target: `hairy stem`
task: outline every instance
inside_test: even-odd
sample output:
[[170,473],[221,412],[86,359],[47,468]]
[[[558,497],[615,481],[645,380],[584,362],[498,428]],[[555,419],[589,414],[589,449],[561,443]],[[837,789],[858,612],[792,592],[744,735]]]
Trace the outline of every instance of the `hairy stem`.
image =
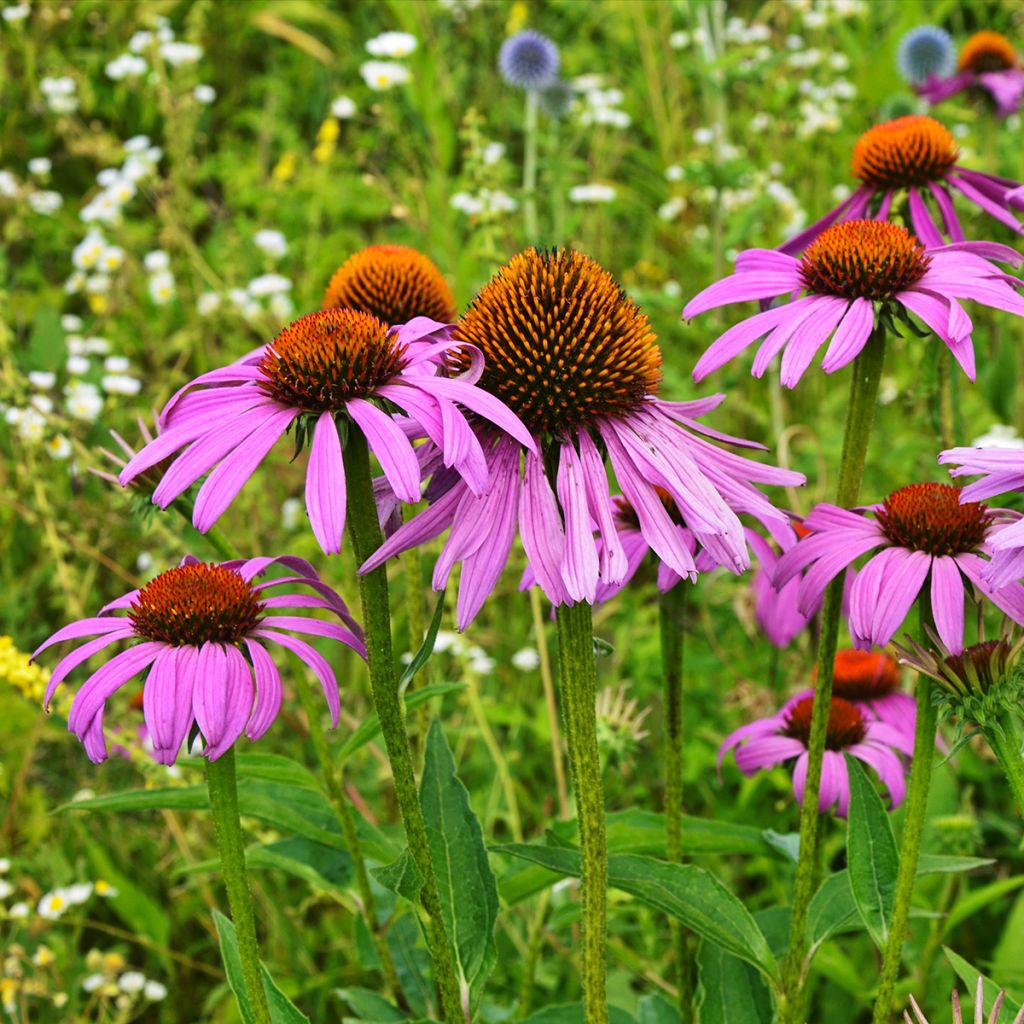
[[[419,799],[392,646],[389,590],[386,565],[359,577],[362,610],[371,688],[391,769],[410,854],[422,879],[420,898],[426,917],[427,938],[444,1019],[450,1024],[463,1021],[459,986],[455,972],[451,947],[443,923],[438,886],[431,859],[425,824]],[[348,492],[347,511],[347,528],[358,565],[362,563],[383,543],[373,493],[369,450],[364,435],[351,423],[344,447],[344,465]]]
[[1004,712],[995,726],[985,729],[985,735],[1005,774],[1018,807],[1019,812],[1024,816],[1024,755],[1022,755],[1022,739],[1014,718],[1009,712]]
[[235,926],[245,988],[256,1024],[271,1024],[270,1013],[263,985],[253,903],[246,872],[244,847],[239,816],[234,748],[230,746],[219,758],[207,763],[207,778],[210,802],[222,871],[232,920]]
[[[845,576],[841,574],[826,588],[821,615],[817,660],[817,674],[808,747],[808,767],[800,820],[799,854],[794,883],[789,949],[783,971],[779,1019],[781,1024],[799,1024],[802,1020],[802,967],[807,916],[814,889],[819,826],[818,809],[822,766],[831,698],[835,658]],[[853,364],[849,399],[837,490],[837,505],[846,508],[856,504],[866,459],[885,350],[885,335],[877,328]]]
[[606,953],[607,856],[603,789],[596,728],[596,673],[591,606],[584,601],[571,606],[560,605],[556,612],[559,647],[560,685],[572,783],[576,799],[582,865],[581,878],[582,925],[582,977],[585,1017],[588,1024],[607,1024]]

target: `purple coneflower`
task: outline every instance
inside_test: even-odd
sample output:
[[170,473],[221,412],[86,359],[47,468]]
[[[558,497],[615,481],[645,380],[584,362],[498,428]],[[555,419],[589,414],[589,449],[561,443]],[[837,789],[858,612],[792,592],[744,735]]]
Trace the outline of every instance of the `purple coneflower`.
[[829,582],[861,556],[881,547],[860,571],[850,589],[849,627],[856,647],[885,646],[891,640],[926,585],[930,596],[931,613],[938,635],[952,652],[963,650],[965,616],[964,591],[969,583],[1016,622],[1024,624],[1024,587],[1016,583],[1000,588],[991,587],[984,578],[990,538],[1000,524],[1020,517],[1010,510],[992,509],[979,502],[961,503],[955,486],[922,482],[897,489],[882,503],[865,510],[849,511],[830,504],[818,505],[804,521],[813,534],[799,541],[778,560],[774,582],[780,587],[806,569],[800,584],[798,606],[803,613],[816,606]]
[[[751,550],[758,564],[750,583],[755,602],[754,611],[756,620],[770,643],[777,648],[785,648],[804,630],[817,612],[817,607],[808,615],[803,614],[798,607],[799,579],[790,580],[785,586],[776,589],[773,583],[774,570],[781,553],[773,543],[753,530],[747,529],[747,537]],[[794,523],[794,543],[797,535],[807,535],[802,523]]]
[[[979,974],[975,995],[975,1005],[974,1024],[984,1024],[984,979]],[[910,995],[910,1002],[915,1016],[911,1017],[909,1011],[904,1011],[904,1024],[929,1024],[914,996]],[[998,1024],[1005,997],[1005,990],[999,990],[986,1024]],[[952,993],[952,1024],[965,1024],[958,993],[955,988]],[[1024,1024],[1024,1007],[1021,1007],[1013,1019],[1012,1024]]]
[[[802,475],[742,458],[707,441],[724,437],[698,422],[723,396],[679,403],[660,400],[661,353],[646,317],[598,263],[574,250],[541,251],[531,248],[513,257],[483,289],[453,331],[453,338],[481,350],[486,362],[479,386],[503,400],[527,426],[536,443],[525,447],[519,438],[493,434],[482,437],[493,485],[485,496],[474,494],[463,481],[436,476],[428,493],[433,505],[397,530],[360,570],[366,572],[402,551],[452,530],[434,570],[434,589],[444,588],[455,563],[462,563],[457,615],[459,629],[471,621],[499,579],[518,530],[537,581],[554,605],[595,601],[599,583],[621,583],[629,569],[627,553],[619,537],[605,463],[605,452],[624,496],[635,511],[639,532],[656,555],[678,576],[695,578],[697,567],[682,524],[717,563],[741,572],[750,562],[736,508],[785,527],[786,519],[752,484],[800,485]],[[666,510],[663,493],[675,504],[677,520]],[[599,551],[594,535],[595,525],[606,542]]]
[[442,453],[443,464],[456,470],[472,494],[486,494],[489,484],[485,456],[459,405],[492,423],[532,450],[533,439],[500,400],[473,386],[482,369],[478,353],[465,357],[468,369],[463,379],[441,375],[446,357],[457,347],[445,326],[422,317],[391,329],[371,314],[341,309],[330,309],[306,315],[285,328],[269,346],[231,365],[202,375],[180,390],[165,407],[160,419],[161,434],[133,457],[118,478],[123,485],[181,448],[187,449],[170,464],[151,500],[164,509],[207,472],[196,498],[192,522],[203,533],[215,523],[281,436],[295,423],[300,438],[312,438],[305,492],[307,510],[315,537],[326,554],[338,553],[346,520],[346,488],[339,429],[360,429],[395,494],[406,503],[420,501],[421,464],[407,432],[380,403],[390,403],[408,415],[416,432],[425,433]]
[[[329,662],[304,640],[289,633],[329,638],[365,655],[361,632],[341,598],[320,579],[310,564],[292,555],[221,563],[202,563],[188,556],[180,566],[160,574],[141,589],[127,593],[104,607],[98,616],[73,622],[54,633],[32,656],[61,641],[90,639],[63,657],[52,672],[45,698],[47,706],[58,685],[76,668],[114,643],[137,641],[90,675],[76,694],[68,718],[69,729],[81,740],[91,761],[98,763],[108,757],[103,727],[106,700],[137,674],[147,672],[143,688],[143,712],[156,762],[172,765],[194,721],[203,735],[206,757],[214,761],[227,751],[243,732],[251,740],[259,739],[276,719],[282,700],[282,679],[266,646],[274,645],[295,654],[319,679],[335,726],[340,712],[338,684]],[[317,608],[335,614],[343,624],[325,621],[292,610]],[[290,574],[259,581],[259,576],[276,563]],[[289,592],[268,594],[271,589],[287,585]],[[308,588],[313,593],[291,592],[293,586]]]
[[1024,99],[1024,72],[1013,44],[1003,34],[983,29],[970,37],[961,49],[956,73],[949,76],[932,76],[915,87],[917,92],[931,104],[937,104],[965,90],[983,90],[991,98],[998,116],[1003,117],[1018,112]]
[[[940,464],[952,464],[951,476],[981,475],[982,479],[967,485],[960,491],[961,501],[981,500],[999,494],[1024,490],[1024,453],[1016,449],[960,447],[941,452],[938,460]],[[1021,520],[992,533],[988,542],[993,557],[982,575],[991,586],[1000,587],[1024,578],[1024,527]]]
[[748,250],[738,255],[735,273],[709,286],[687,304],[682,314],[687,320],[707,310],[735,302],[773,299],[806,291],[805,296],[762,311],[730,328],[703,353],[692,373],[697,382],[767,334],[753,362],[753,375],[760,378],[781,351],[781,383],[793,388],[827,340],[832,339],[821,364],[827,374],[849,364],[863,349],[876,326],[876,303],[891,303],[916,315],[943,340],[970,379],[976,377],[971,321],[958,299],[968,299],[1024,316],[1024,300],[1013,290],[1017,282],[988,261],[994,259],[1018,266],[1023,259],[1014,249],[993,243],[965,242],[925,249],[909,231],[886,221],[852,220],[825,229],[799,258],[774,250]]
[[[887,723],[866,717],[858,707],[835,696],[830,704],[818,807],[823,814],[835,804],[837,816],[846,818],[850,796],[849,775],[843,754],[847,753],[875,769],[888,792],[893,809],[901,803],[905,794],[905,768],[896,750],[909,753],[905,730],[897,730]],[[745,725],[733,732],[720,747],[718,757],[719,768],[727,752],[733,749],[737,766],[746,776],[782,764],[793,763],[793,789],[798,803],[803,803],[806,776],[813,696],[801,696],[790,701],[775,715]]]
[[[872,127],[855,142],[851,164],[852,173],[863,183],[841,204],[778,249],[793,256],[801,252],[828,227],[838,222],[866,217],[887,219],[896,194],[906,190],[909,218],[916,235],[929,247],[942,245],[944,237],[955,243],[965,238],[953,204],[954,191],[1017,233],[1023,227],[1011,210],[1024,210],[1024,194],[1019,183],[959,166],[959,148],[949,130],[929,116],[909,115]],[[937,219],[928,208],[933,201],[939,214]]]

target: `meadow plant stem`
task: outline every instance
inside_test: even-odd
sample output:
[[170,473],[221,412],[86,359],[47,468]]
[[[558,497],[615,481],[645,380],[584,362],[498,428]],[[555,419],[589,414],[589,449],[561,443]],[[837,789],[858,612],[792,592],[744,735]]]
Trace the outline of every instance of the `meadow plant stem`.
[[[363,624],[372,693],[385,744],[410,853],[423,882],[419,897],[426,916],[427,937],[444,1020],[451,1024],[463,1021],[459,984],[455,972],[451,946],[445,931],[436,876],[434,872],[418,793],[392,645],[389,589],[386,565],[359,577]],[[347,529],[357,564],[361,564],[383,543],[373,491],[369,449],[364,435],[351,423],[344,447],[344,466],[347,485]]]
[[921,673],[916,683],[916,715],[914,750],[912,759],[892,916],[873,1015],[873,1024],[889,1024],[906,933],[917,871],[935,751],[937,709],[932,699],[932,681]]
[[530,1015],[535,985],[535,975],[544,938],[545,928],[550,906],[550,889],[545,889],[541,895],[529,928],[525,961],[520,986],[520,993],[515,1015],[520,1020],[524,1020]]
[[560,605],[556,610],[562,707],[568,747],[571,779],[575,795],[581,854],[582,950],[582,977],[585,1021],[589,1024],[607,1024],[606,953],[607,858],[604,801],[596,726],[596,673],[591,604],[581,601],[572,606]]
[[990,747],[997,758],[1004,772],[1020,813],[1024,817],[1024,755],[1022,755],[1022,738],[1013,716],[1008,712],[1004,712],[996,726],[985,729],[985,735]]
[[300,674],[296,689],[307,720],[310,736],[329,796],[338,818],[347,850],[351,856],[363,915],[379,959],[387,988],[396,998],[402,999],[401,988],[394,963],[384,935],[379,925],[375,901],[369,879],[366,863],[352,810],[344,788],[343,768],[332,759],[322,719],[309,680],[304,674]]
[[562,751],[562,743],[554,681],[545,630],[546,626],[543,601],[540,589],[534,586],[530,591],[530,604],[539,660],[539,667],[546,704],[551,741],[552,759],[560,820],[567,820],[569,816],[568,793]]
[[537,148],[539,97],[536,90],[526,90],[524,125],[524,154],[522,187],[523,197],[524,224],[527,245],[539,245],[539,232],[536,199],[537,167]]
[[[684,634],[687,584],[682,581],[659,596],[660,637],[665,710],[665,803],[667,860],[672,863],[682,863],[683,775],[683,702]],[[684,1022],[692,1020],[692,965],[689,955],[691,950],[681,923],[673,917],[669,922],[681,1016]]]
[[[783,971],[779,1019],[781,1024],[799,1024],[802,1020],[802,987],[804,943],[808,911],[815,884],[819,822],[818,807],[822,766],[831,698],[835,658],[845,576],[841,573],[826,589],[821,615],[817,660],[817,674],[808,747],[808,768],[800,818],[799,854],[794,884],[789,949]],[[848,509],[857,502],[865,464],[885,351],[885,334],[877,328],[853,364],[850,393],[839,473],[836,504]]]
[[943,348],[939,353],[938,368],[938,378],[940,425],[940,439],[943,449],[949,449],[955,446],[955,430],[952,364],[952,355]]
[[239,815],[234,748],[230,747],[219,758],[207,763],[207,783],[222,872],[232,919],[236,932],[245,988],[255,1024],[272,1024],[263,984],[253,904],[246,871],[244,848]]

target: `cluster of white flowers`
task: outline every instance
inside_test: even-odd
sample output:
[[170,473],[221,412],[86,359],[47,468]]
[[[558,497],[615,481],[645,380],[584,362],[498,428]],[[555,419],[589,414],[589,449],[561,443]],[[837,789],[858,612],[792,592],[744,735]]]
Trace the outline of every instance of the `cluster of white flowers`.
[[[150,62],[157,57],[169,66],[174,67],[197,63],[203,55],[201,46],[177,40],[167,17],[157,16],[155,30],[138,30],[130,38],[126,52],[119,55],[105,65],[105,71],[108,77],[116,81],[138,78],[150,69]],[[211,102],[213,97],[207,100],[196,96],[199,102]]]
[[272,259],[282,258],[288,252],[288,243],[282,232],[274,229],[260,229],[253,235],[253,243],[259,250]]
[[455,209],[469,216],[478,217],[486,217],[497,216],[514,212],[519,207],[516,199],[501,189],[482,188],[475,195],[465,191],[460,191],[453,194],[450,200],[450,205]]
[[568,194],[570,201],[577,203],[592,204],[612,202],[618,194],[613,186],[603,183],[589,183],[571,187]]
[[412,75],[407,65],[397,62],[410,56],[416,49],[418,42],[415,36],[404,32],[388,31],[374,37],[366,43],[366,50],[373,57],[390,59],[377,59],[364,62],[360,67],[360,73],[367,86],[374,91],[385,91],[408,82]]
[[36,913],[41,917],[48,920],[56,920],[72,907],[84,904],[95,894],[104,898],[113,898],[119,892],[107,882],[99,881],[95,883],[89,882],[77,883],[70,886],[58,888],[44,894],[37,904]]
[[89,230],[84,238],[72,250],[71,257],[73,272],[65,283],[65,291],[69,294],[74,294],[83,290],[88,293],[98,295],[107,293],[110,289],[113,275],[123,266],[126,252],[119,246],[110,244],[101,230],[94,228]]
[[258,319],[267,311],[277,320],[283,322],[289,319],[294,311],[294,304],[290,294],[293,283],[288,277],[275,273],[267,273],[251,279],[245,288],[234,288],[229,291],[228,298],[234,307],[247,319]]
[[144,266],[149,274],[148,287],[149,297],[154,304],[160,306],[166,305],[174,299],[176,292],[176,280],[170,268],[170,262],[168,253],[160,249],[147,252],[143,259]]
[[[434,647],[434,654],[448,654],[463,664],[464,668],[475,675],[486,676],[495,670],[496,662],[480,646],[467,644],[463,636],[457,633],[441,629],[436,636]],[[401,656],[402,664],[410,664],[413,654],[408,652]]]
[[51,112],[59,114],[71,114],[78,110],[79,102],[75,80],[69,76],[45,77],[40,80],[39,86],[45,102]]
[[686,200],[680,196],[673,196],[659,206],[657,213],[658,217],[662,220],[668,222],[674,221],[684,212],[687,207]]
[[105,223],[115,223],[121,219],[123,207],[137,194],[137,183],[152,174],[162,156],[162,149],[152,145],[148,136],[141,135],[128,139],[124,144],[125,158],[121,166],[104,168],[96,175],[100,190],[80,211],[80,219],[86,223],[100,222]]
[[620,128],[627,128],[631,123],[630,115],[620,108],[625,96],[620,89],[604,86],[603,76],[591,74],[576,77],[571,83],[580,100],[576,105],[579,122],[585,125],[605,125]]

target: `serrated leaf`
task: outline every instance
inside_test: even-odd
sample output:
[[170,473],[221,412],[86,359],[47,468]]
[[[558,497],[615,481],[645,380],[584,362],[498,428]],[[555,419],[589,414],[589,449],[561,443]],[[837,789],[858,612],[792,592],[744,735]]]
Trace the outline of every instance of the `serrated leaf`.
[[423,877],[409,852],[405,849],[395,861],[390,864],[371,869],[370,873],[381,885],[400,896],[414,903],[418,901],[423,882]]
[[457,776],[455,763],[440,722],[435,719],[428,732],[420,797],[431,856],[437,879],[445,930],[451,940],[462,979],[476,999],[496,956],[493,933],[498,913],[497,887],[490,865],[481,827],[470,805],[468,792]]
[[851,791],[847,837],[847,856],[850,890],[855,904],[870,936],[880,949],[885,947],[892,915],[896,881],[899,865],[899,854],[886,809],[875,787],[858,761],[847,753],[845,757]]
[[[694,865],[673,864],[640,855],[618,854],[609,857],[609,884],[633,895],[649,906],[675,917],[699,935],[759,969],[773,982],[778,981],[778,966],[766,938],[742,902],[711,873]],[[578,851],[525,844],[511,844],[494,848],[496,852],[529,860],[559,874],[572,877],[580,877],[580,856]]]

